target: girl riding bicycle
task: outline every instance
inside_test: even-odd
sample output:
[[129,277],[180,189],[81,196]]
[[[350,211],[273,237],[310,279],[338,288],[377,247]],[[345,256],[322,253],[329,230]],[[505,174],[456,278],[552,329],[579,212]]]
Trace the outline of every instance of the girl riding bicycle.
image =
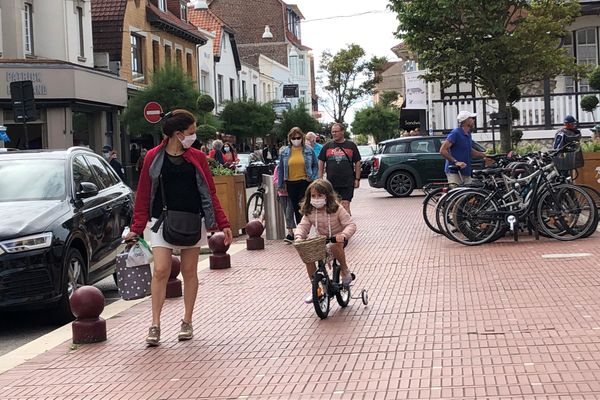
[[[308,186],[303,200],[300,205],[303,216],[295,231],[295,240],[305,240],[314,224],[318,235],[329,237],[335,237],[335,243],[332,243],[330,248],[334,257],[338,260],[341,268],[342,284],[348,286],[352,281],[352,275],[348,268],[344,248],[356,230],[356,225],[351,217],[338,201],[337,196],[331,184],[323,179],[317,179]],[[310,279],[316,271],[315,263],[309,263],[305,265]],[[310,304],[312,300],[307,298]]]

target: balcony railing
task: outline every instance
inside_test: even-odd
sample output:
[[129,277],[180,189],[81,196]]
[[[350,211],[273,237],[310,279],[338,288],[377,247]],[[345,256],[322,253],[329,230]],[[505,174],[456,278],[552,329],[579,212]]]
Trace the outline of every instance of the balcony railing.
[[[566,115],[573,115],[579,122],[581,127],[592,127],[600,118],[600,108],[593,114],[582,110],[580,104],[581,97],[589,94],[599,96],[598,92],[580,92],[576,93],[560,93],[550,94],[547,98],[543,95],[535,96],[522,96],[521,100],[513,105],[520,111],[519,119],[514,122],[513,127],[526,130],[539,129],[553,129],[563,125],[563,120]],[[432,100],[432,127],[435,133],[445,133],[457,126],[456,116],[460,110],[468,110],[477,114],[477,126],[484,129],[489,127],[490,113],[499,111],[496,99],[479,97],[448,100]]]

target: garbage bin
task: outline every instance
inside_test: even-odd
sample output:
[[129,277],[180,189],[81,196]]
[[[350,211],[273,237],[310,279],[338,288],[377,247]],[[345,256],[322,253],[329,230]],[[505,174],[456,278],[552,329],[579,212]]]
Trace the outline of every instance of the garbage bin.
[[263,174],[262,177],[263,186],[265,189],[264,199],[265,213],[265,228],[267,240],[281,240],[285,238],[285,218],[283,210],[277,196],[277,189],[274,184],[272,175]]

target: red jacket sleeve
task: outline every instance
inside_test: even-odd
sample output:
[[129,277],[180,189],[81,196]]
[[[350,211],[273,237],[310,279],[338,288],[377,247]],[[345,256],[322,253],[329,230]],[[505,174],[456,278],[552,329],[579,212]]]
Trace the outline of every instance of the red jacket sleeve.
[[136,194],[133,219],[130,230],[141,236],[142,236],[149,219],[150,209],[150,200],[151,182],[149,174],[150,166],[157,152],[150,150],[145,157],[143,163],[142,170],[141,170]]
[[211,197],[211,199],[215,215],[215,217],[219,230],[222,230],[226,228],[230,228],[230,223],[221,205],[216,193],[216,188],[214,182],[213,177],[208,164],[206,156],[203,154],[199,153],[197,157],[201,167],[204,176],[208,185]]

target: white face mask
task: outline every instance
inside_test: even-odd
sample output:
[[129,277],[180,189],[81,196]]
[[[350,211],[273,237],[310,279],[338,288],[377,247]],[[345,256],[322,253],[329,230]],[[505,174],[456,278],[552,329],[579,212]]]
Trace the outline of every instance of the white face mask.
[[325,206],[326,202],[326,199],[324,198],[312,198],[311,196],[311,200],[310,202],[312,206],[318,209],[319,209]]
[[302,140],[301,139],[291,140],[293,146],[296,147],[297,147],[301,146],[302,142]]
[[230,148],[228,147],[224,147],[223,149],[225,153],[228,153],[230,150]]
[[186,136],[182,139],[178,137],[178,138],[182,144],[182,146],[186,149],[190,148],[194,142],[195,142],[197,137],[196,134],[194,134]]

